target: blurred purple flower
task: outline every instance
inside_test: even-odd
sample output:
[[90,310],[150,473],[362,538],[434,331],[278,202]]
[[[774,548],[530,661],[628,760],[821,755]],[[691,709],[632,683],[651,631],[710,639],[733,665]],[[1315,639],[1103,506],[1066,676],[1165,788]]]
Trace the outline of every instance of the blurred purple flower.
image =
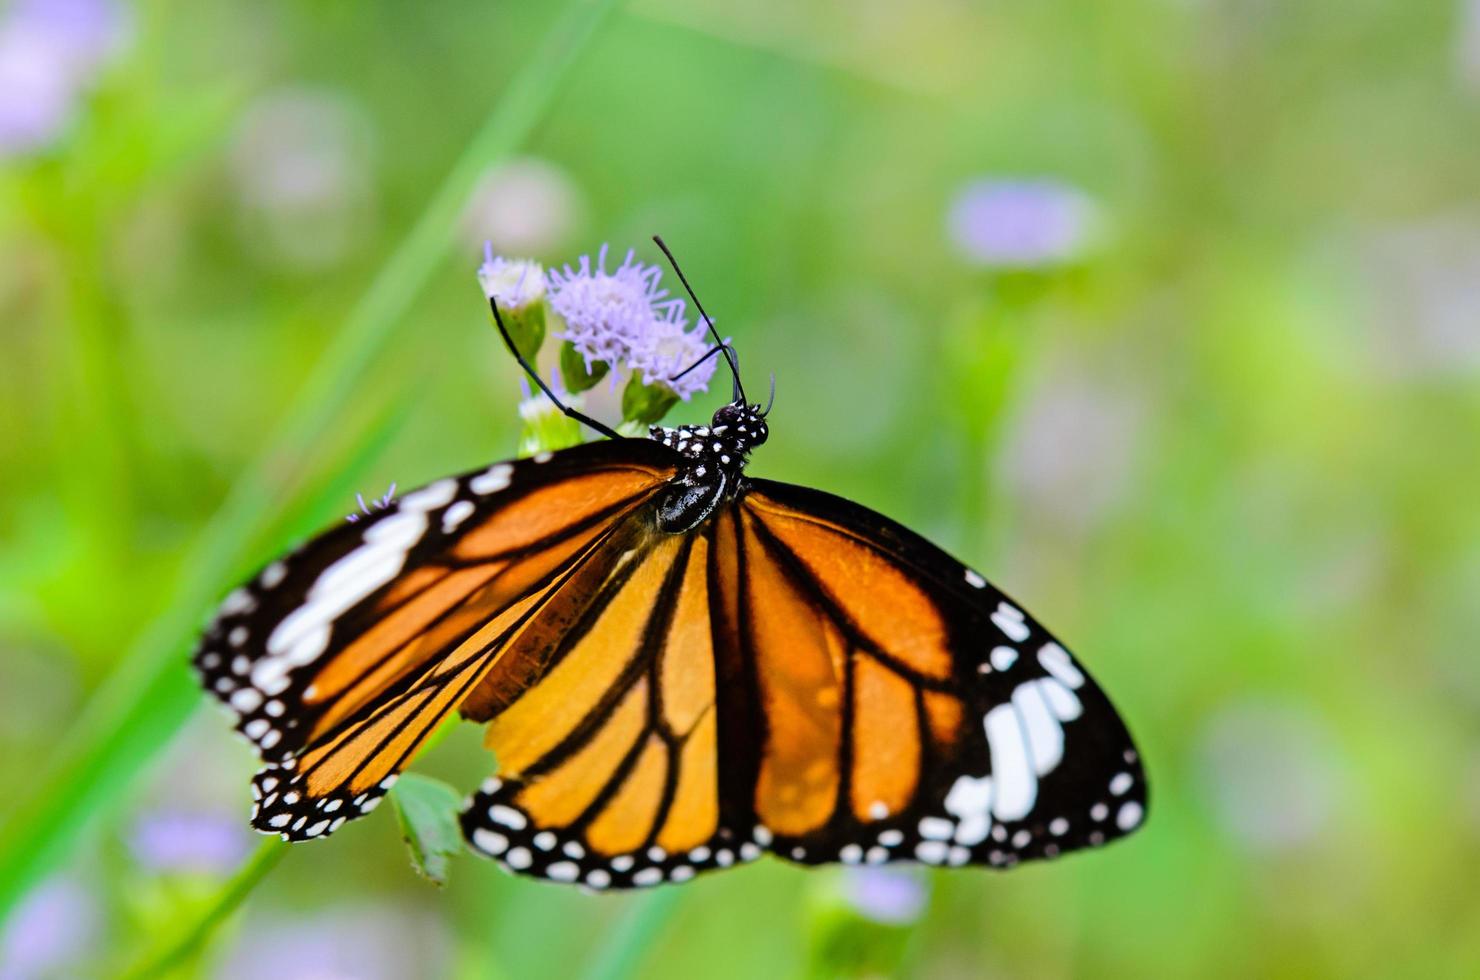
[[603,244],[594,264],[589,256],[582,256],[576,270],[569,266],[547,273],[551,308],[565,320],[566,329],[554,336],[571,343],[590,368],[599,361],[615,366],[627,365],[646,384],[661,382],[685,400],[706,388],[717,366],[713,359],[676,381],[669,379],[699,360],[707,350],[704,326],[688,329],[684,301],[670,298],[660,287],[661,270],[636,262],[630,249],[620,268],[609,274],[605,269],[608,248]]
[[250,106],[236,127],[231,153],[231,172],[246,234],[269,261],[294,268],[314,271],[338,263],[368,238],[374,222],[373,140],[370,119],[358,103],[338,92],[313,89],[288,89],[263,96]]
[[1197,749],[1203,793],[1223,831],[1252,851],[1279,852],[1305,845],[1324,831],[1339,803],[1341,772],[1339,758],[1326,729],[1312,711],[1292,703],[1259,699],[1248,699],[1226,704],[1208,720],[1198,738]]
[[1480,91],[1480,0],[1462,0],[1457,36],[1458,67],[1461,78],[1472,90]]
[[95,940],[100,928],[100,911],[96,900],[85,886],[71,879],[54,878],[38,886],[29,893],[9,919],[0,938],[0,980],[28,980],[35,977],[67,975],[66,966],[82,957]]
[[108,58],[122,45],[127,28],[124,12],[113,0],[19,0],[9,5],[0,21],[0,157],[35,151],[55,140],[69,123],[80,95],[90,86]]
[[471,196],[463,219],[464,233],[469,242],[491,241],[498,251],[511,254],[548,255],[570,239],[585,209],[579,189],[565,171],[546,161],[531,157],[509,161],[485,174]]
[[858,914],[875,922],[891,925],[907,925],[917,921],[923,912],[928,900],[927,886],[918,873],[902,868],[851,866],[842,868],[842,892],[845,899]]
[[1380,370],[1397,377],[1451,377],[1480,370],[1480,227],[1480,220],[1473,215],[1456,214],[1385,230],[1364,243],[1364,280],[1375,299],[1374,350]]
[[1023,505],[1044,516],[1055,526],[1080,533],[1090,529],[1128,495],[1136,475],[1138,455],[1146,413],[1143,396],[1115,380],[1104,364],[1059,363],[1051,365],[1026,396],[1009,423],[998,465],[1012,490]]
[[963,257],[979,265],[1007,268],[1035,268],[1060,264],[1075,259],[1087,248],[1092,232],[1097,210],[1089,197],[1076,188],[1052,179],[1009,179],[985,178],[972,181],[960,190],[950,206],[947,222],[951,240]]
[[158,873],[191,873],[224,874],[234,869],[245,857],[252,843],[239,817],[205,812],[177,811],[158,811],[142,815],[135,823],[129,838],[129,848],[140,864]]
[[444,977],[450,965],[449,936],[439,918],[396,906],[359,904],[324,910],[320,908],[293,918],[264,918],[252,923],[217,973],[219,980],[399,980],[406,977]]
[[492,242],[487,240],[484,244],[485,259],[477,274],[485,295],[491,299],[497,299],[501,310],[508,309],[518,309],[542,300],[546,294],[544,271],[539,263],[530,260],[508,259],[494,255]]

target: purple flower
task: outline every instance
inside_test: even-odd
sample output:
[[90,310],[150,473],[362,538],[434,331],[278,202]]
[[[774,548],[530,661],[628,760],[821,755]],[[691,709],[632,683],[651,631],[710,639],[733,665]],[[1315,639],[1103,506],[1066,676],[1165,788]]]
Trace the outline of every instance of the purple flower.
[[875,922],[891,925],[908,925],[919,919],[929,899],[926,885],[918,874],[905,869],[861,866],[852,866],[843,868],[842,890],[846,901],[862,916]]
[[215,975],[223,980],[341,980],[394,980],[405,977],[444,976],[451,965],[451,938],[440,918],[411,908],[367,903],[327,908],[320,906],[296,915],[257,916]]
[[127,26],[121,9],[111,0],[19,0],[8,7],[0,24],[0,157],[38,150],[58,137],[70,121],[79,97],[93,82],[108,57],[119,47]]
[[268,261],[297,271],[331,267],[368,241],[376,219],[373,124],[362,105],[338,91],[313,88],[290,88],[265,94],[250,105],[237,123],[230,151],[231,176],[245,238]]
[[1198,747],[1204,794],[1225,834],[1252,851],[1276,853],[1307,845],[1324,833],[1339,807],[1343,793],[1341,761],[1329,732],[1317,715],[1298,703],[1261,699],[1244,699],[1222,706],[1203,728]]
[[249,837],[239,819],[203,812],[177,811],[159,811],[143,815],[135,824],[129,838],[129,846],[137,862],[155,871],[165,873],[186,872],[224,874],[235,868],[245,857],[250,847]]
[[27,980],[34,977],[69,975],[62,968],[80,958],[96,938],[100,924],[99,904],[86,887],[74,880],[59,877],[43,883],[30,892],[5,925],[0,941],[0,980]]
[[581,258],[578,269],[551,270],[548,274],[550,305],[564,320],[567,328],[556,336],[571,343],[590,369],[598,362],[628,367],[646,384],[662,383],[684,400],[705,389],[716,368],[712,361],[676,381],[670,379],[700,359],[707,350],[704,327],[689,329],[683,300],[671,299],[660,287],[661,270],[636,262],[630,249],[620,268],[609,274],[605,268],[608,247],[603,245],[594,264],[588,255]]
[[969,182],[953,200],[948,213],[948,230],[951,240],[964,257],[980,265],[1007,268],[1035,268],[1057,265],[1077,258],[1087,247],[1095,220],[1095,205],[1082,191],[1052,179],[1003,179],[985,178]]
[[485,242],[485,259],[478,271],[478,278],[486,296],[497,300],[501,311],[506,310],[514,311],[542,300],[546,294],[544,271],[538,263],[530,260],[508,259],[494,255],[492,242]]
[[706,389],[719,363],[719,357],[711,358],[677,380],[673,378],[699,361],[709,351],[707,328],[701,323],[691,330],[686,322],[682,301],[668,306],[663,315],[654,319],[644,334],[629,349],[626,360],[629,367],[648,385],[661,383],[685,400]]

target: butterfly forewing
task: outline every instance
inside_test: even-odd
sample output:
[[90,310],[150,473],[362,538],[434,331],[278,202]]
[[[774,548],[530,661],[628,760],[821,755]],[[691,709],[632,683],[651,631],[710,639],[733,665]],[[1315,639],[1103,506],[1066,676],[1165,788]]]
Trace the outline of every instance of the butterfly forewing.
[[649,442],[591,444],[565,453],[495,466],[418,489],[373,518],[334,529],[264,569],[253,581],[229,596],[194,657],[204,684],[237,715],[237,725],[270,764],[255,779],[258,828],[298,836],[327,832],[372,806],[428,733],[472,692],[512,640],[609,540],[613,532],[672,475],[668,451]]

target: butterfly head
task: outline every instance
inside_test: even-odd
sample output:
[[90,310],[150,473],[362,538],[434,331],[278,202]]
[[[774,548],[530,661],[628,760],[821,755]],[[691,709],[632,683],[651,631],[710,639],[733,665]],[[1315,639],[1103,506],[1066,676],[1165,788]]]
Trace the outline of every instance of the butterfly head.
[[721,407],[713,416],[710,428],[716,436],[724,437],[743,453],[764,443],[769,435],[764,414],[759,405],[749,405],[738,401]]

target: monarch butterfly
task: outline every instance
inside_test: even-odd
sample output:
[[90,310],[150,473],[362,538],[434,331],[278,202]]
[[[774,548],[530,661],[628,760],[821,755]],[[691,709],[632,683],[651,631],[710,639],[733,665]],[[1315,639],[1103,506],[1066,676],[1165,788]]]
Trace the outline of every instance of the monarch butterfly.
[[768,440],[767,408],[746,400],[735,357],[689,290],[732,374],[733,397],[706,425],[652,426],[649,438],[628,438],[562,404],[514,344],[492,298],[493,316],[513,356],[560,409],[609,438],[438,480],[272,561],[226,598],[193,658],[205,688],[227,705],[265,763],[253,780],[253,826],[296,842],[325,836],[374,809],[425,740],[454,712],[481,724],[501,769],[471,796],[459,819],[469,845],[515,872],[604,890],[676,882],[772,853],[802,864],[912,862],[1003,867],[1111,841],[1143,823],[1147,790],[1137,750],[1106,696],[1048,631],[977,573],[896,522],[832,494],[745,475],[749,454]]

